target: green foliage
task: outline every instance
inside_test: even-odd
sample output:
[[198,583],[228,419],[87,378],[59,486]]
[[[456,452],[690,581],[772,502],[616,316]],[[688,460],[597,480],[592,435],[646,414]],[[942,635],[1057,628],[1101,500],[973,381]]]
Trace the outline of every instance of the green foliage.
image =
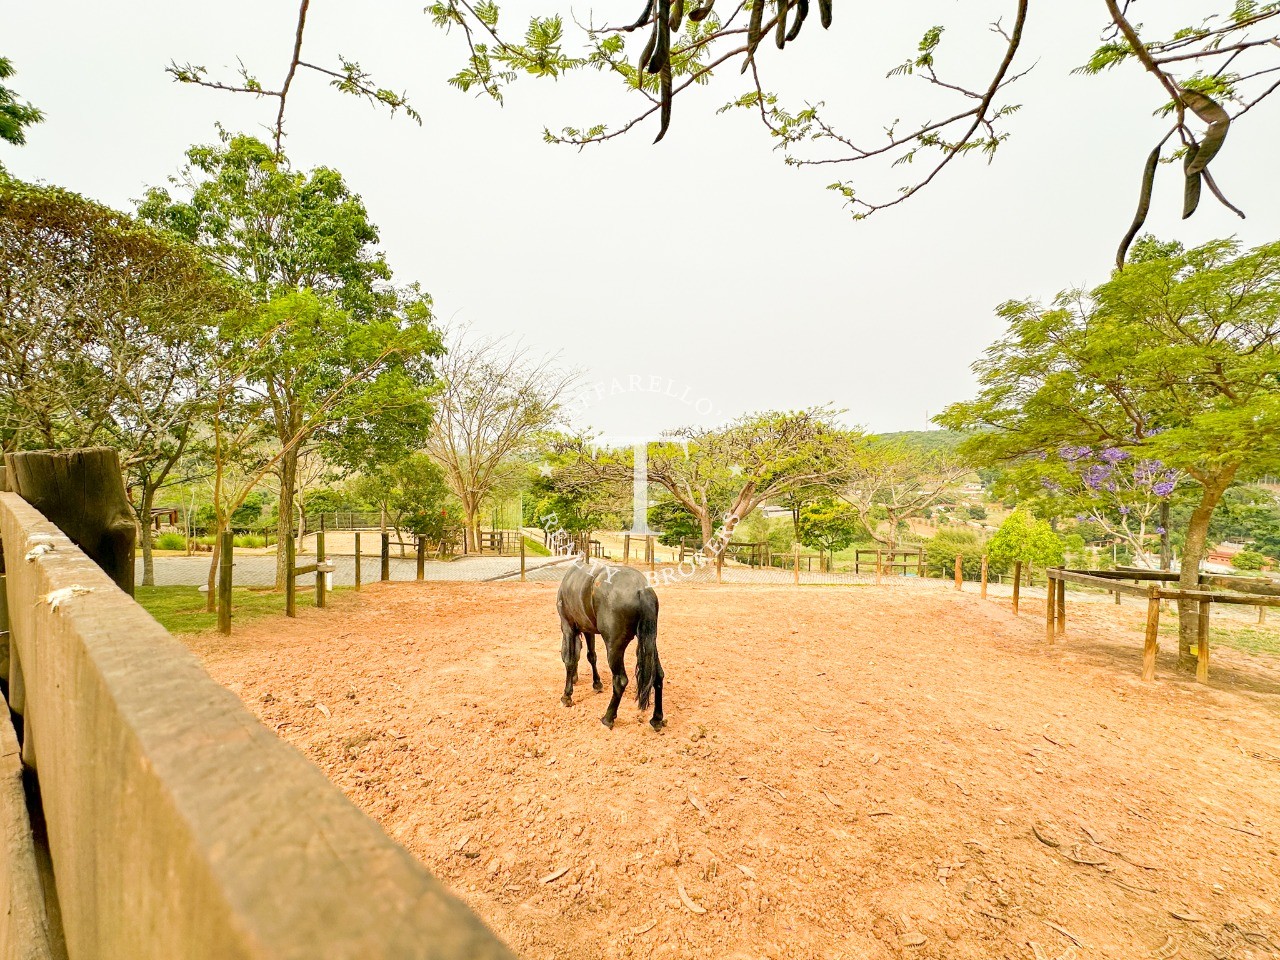
[[1270,558],[1259,552],[1252,550],[1241,550],[1231,558],[1231,563],[1234,568],[1243,571],[1257,571],[1262,569],[1270,563]]
[[186,546],[186,539],[182,534],[171,531],[159,534],[155,539],[154,545],[156,549],[172,551],[185,550]]
[[[0,82],[0,139],[15,145],[25,145],[25,128],[40,122],[44,119],[43,113],[32,105],[18,100],[16,92]],[[9,58],[0,57],[0,81],[6,81],[14,75],[15,70]]]
[[939,532],[924,544],[926,553],[925,566],[928,575],[945,578],[953,576],[955,556],[960,556],[962,560],[962,574],[967,579],[978,579],[981,575],[982,557],[986,551],[983,542],[976,532],[959,528],[950,528]]
[[869,539],[870,535],[855,509],[845,502],[832,498],[807,503],[801,507],[799,528],[800,538],[805,545],[833,552],[842,550],[854,543]]
[[986,546],[992,570],[996,572],[1005,572],[1011,569],[1015,561],[1022,561],[1024,568],[1030,566],[1043,568],[1062,564],[1064,559],[1063,543],[1047,522],[1034,518],[1027,511],[1019,509],[1010,514]]
[[351,481],[350,490],[352,495],[372,505],[386,509],[392,524],[437,542],[449,539],[463,524],[459,505],[450,493],[441,470],[426,454],[415,453],[393,463],[380,466]]
[[233,545],[238,548],[255,549],[265,547],[267,538],[263,535],[251,534],[240,534],[233,537]]
[[1219,241],[1173,255],[1135,262],[1091,292],[1063,292],[1048,309],[1029,301],[1005,303],[1000,311],[1010,330],[975,367],[983,387],[977,400],[950,406],[938,420],[952,429],[983,429],[965,442],[966,453],[985,463],[1015,463],[1028,470],[1068,445],[1121,448],[1136,460],[1156,461],[1189,475],[1200,486],[1201,502],[1189,519],[1184,546],[1192,567],[1202,557],[1210,512],[1237,475],[1276,469],[1280,457],[1280,242],[1243,252],[1235,241]]
[[703,536],[700,521],[689,509],[674,499],[663,498],[650,506],[648,521],[652,530],[662,531],[659,542],[665,545],[672,546],[680,544],[682,540],[691,547],[698,547],[702,545]]

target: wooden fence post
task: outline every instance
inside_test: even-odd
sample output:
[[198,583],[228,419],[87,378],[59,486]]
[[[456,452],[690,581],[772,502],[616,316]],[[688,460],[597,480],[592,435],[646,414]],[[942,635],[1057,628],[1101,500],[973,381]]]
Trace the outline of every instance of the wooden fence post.
[[296,617],[296,578],[295,574],[296,558],[296,552],[295,539],[291,532],[285,547],[286,555],[286,615],[290,617]]
[[525,539],[522,530],[519,535],[520,582],[526,582],[526,550]]
[[988,557],[984,555],[981,562],[981,573],[980,596],[983,600],[987,597],[988,583]]
[[[1066,620],[1067,616],[1066,611],[1065,594],[1066,582],[1064,579],[1058,578],[1056,582],[1056,596],[1057,618],[1056,633],[1065,636],[1066,630]],[[1049,586],[1053,585],[1051,580]]]
[[1019,611],[1020,589],[1022,575],[1022,563],[1019,559],[1014,565],[1013,589],[1012,598],[1012,607],[1014,615],[1017,615]]
[[656,545],[654,537],[648,536],[646,539],[646,547],[648,556],[650,572],[654,574],[656,567]]
[[381,581],[386,582],[390,580],[390,546],[389,533],[383,531],[381,538],[380,577]]
[[[326,558],[325,549],[325,538],[324,515],[321,513],[321,527],[316,534],[316,559],[317,567],[323,564]],[[316,597],[316,608],[325,608],[325,574],[317,568],[315,585]]]
[[1046,608],[1046,640],[1047,644],[1053,644],[1056,624],[1056,599],[1057,595],[1051,570],[1049,576],[1049,586],[1047,591]]
[[876,552],[875,567],[876,584],[879,585],[882,583],[883,564],[883,558],[881,549],[877,548]]
[[424,537],[418,535],[416,545],[416,580],[420,582],[425,580],[425,554],[426,542]]
[[135,547],[137,528],[135,516],[126,496],[117,451],[105,446],[84,449],[30,451],[4,454],[8,488],[34,507],[63,532],[123,590],[132,597],[135,590]]
[[1207,683],[1209,670],[1209,636],[1211,601],[1201,600],[1198,606],[1197,665],[1196,679],[1200,683]]
[[356,592],[361,589],[362,581],[362,573],[361,566],[362,562],[361,549],[361,534],[357,530],[354,534],[354,551],[355,567],[354,584]]
[[722,583],[722,573],[724,550],[722,549],[717,553],[716,560],[716,567],[717,583]]
[[218,601],[217,606],[217,624],[219,632],[229,635],[231,631],[231,594],[234,544],[234,533],[228,530],[222,532],[219,561],[219,574],[217,584]]
[[957,555],[955,559],[954,566],[955,589],[958,591],[962,589],[963,579],[962,565],[963,561],[962,555]]
[[794,545],[793,554],[793,583],[798,586],[800,582],[799,572],[800,568],[799,564],[800,558],[800,546],[798,543]]
[[624,534],[623,553],[623,564],[629,564],[630,544],[630,533]]
[[1148,588],[1148,605],[1143,657],[1142,679],[1149,682],[1154,679],[1158,644],[1158,633],[1160,614],[1160,592],[1158,587],[1152,586]]
[[1257,624],[1263,624],[1266,620],[1266,607],[1260,606],[1258,607]]

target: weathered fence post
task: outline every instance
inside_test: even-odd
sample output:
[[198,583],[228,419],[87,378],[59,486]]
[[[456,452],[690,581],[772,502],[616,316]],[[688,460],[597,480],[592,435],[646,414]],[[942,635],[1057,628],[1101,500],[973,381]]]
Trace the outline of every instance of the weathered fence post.
[[1147,593],[1148,603],[1146,629],[1144,643],[1142,678],[1146,682],[1154,679],[1158,644],[1158,633],[1160,614],[1160,592],[1158,587],[1150,586]]
[[229,635],[231,631],[231,595],[234,545],[234,532],[226,529],[221,535],[219,563],[219,574],[217,582],[217,625],[219,632]]
[[420,582],[425,580],[425,552],[426,542],[424,537],[418,535],[416,546],[416,580]]
[[362,584],[362,577],[361,534],[357,530],[354,534],[354,558],[355,562],[354,579],[355,590],[360,591]]
[[680,544],[679,559],[679,563],[683,564],[685,560],[686,547],[685,538],[681,536]]
[[722,583],[722,573],[724,552],[723,548],[717,553],[716,560],[716,569],[717,583]]
[[962,589],[963,579],[962,563],[963,561],[962,555],[957,555],[955,559],[954,566],[955,589],[958,591]]
[[984,555],[981,562],[981,573],[980,596],[983,600],[987,597],[988,585],[988,557]]
[[1014,564],[1013,590],[1012,597],[1012,609],[1014,614],[1017,615],[1019,611],[1020,590],[1022,567],[1022,561],[1018,560]]
[[1266,607],[1258,606],[1257,623],[1262,625],[1266,620]]
[[[1065,636],[1066,630],[1066,604],[1065,600],[1066,580],[1059,577],[1056,582],[1056,593],[1057,623],[1056,630],[1057,634]],[[1049,581],[1049,586],[1053,586],[1053,582]]]
[[390,546],[389,533],[383,531],[381,538],[380,577],[381,581],[386,582],[390,580]]
[[883,564],[882,552],[878,547],[876,551],[875,568],[876,584],[880,585],[882,581]]
[[296,560],[296,542],[292,532],[285,545],[286,557],[286,616],[291,617],[296,617],[296,576],[295,572]]
[[1211,600],[1200,600],[1198,607],[1197,664],[1196,678],[1199,683],[1207,683],[1209,670],[1209,634],[1211,607]]
[[317,567],[315,587],[316,595],[316,607],[322,609],[325,605],[325,573],[320,569],[323,565],[326,558],[325,547],[324,515],[321,514],[321,526],[316,535],[316,563]]
[[1056,624],[1056,601],[1057,595],[1054,585],[1052,571],[1049,571],[1049,583],[1046,601],[1046,640],[1047,644],[1053,644]]
[[6,481],[10,489],[34,507],[65,534],[123,590],[132,596],[135,588],[135,544],[138,532],[135,516],[126,496],[117,452],[112,448],[97,447],[77,450],[44,450],[5,454]]
[[629,564],[630,544],[630,534],[624,534],[623,553],[623,564]]
[[800,544],[794,544],[793,555],[793,583],[798,586],[800,582],[799,571],[800,573]]
[[521,583],[526,581],[526,546],[522,530],[519,536],[520,579]]
[[655,572],[656,566],[656,545],[655,538],[651,536],[646,536],[646,551],[648,554],[648,561],[651,574]]

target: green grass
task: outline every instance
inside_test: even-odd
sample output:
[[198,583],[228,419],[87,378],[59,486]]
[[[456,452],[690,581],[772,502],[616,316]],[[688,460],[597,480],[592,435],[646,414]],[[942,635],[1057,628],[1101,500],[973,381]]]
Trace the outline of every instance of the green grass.
[[551,551],[540,543],[526,536],[525,539],[526,555],[544,557],[551,555]]
[[[162,586],[158,587],[137,587],[135,597],[137,602],[173,634],[192,633],[215,628],[217,623],[216,613],[206,611],[206,595],[193,586]],[[264,589],[232,588],[233,625],[273,615],[283,615],[285,611],[285,595]],[[297,595],[297,607],[315,607],[314,589],[303,589],[301,583]],[[333,593],[342,593],[354,589],[349,587],[337,587]]]
[[1280,657],[1280,630],[1242,626],[1228,629],[1219,628],[1210,630],[1210,651],[1215,641],[1249,654],[1263,654]]

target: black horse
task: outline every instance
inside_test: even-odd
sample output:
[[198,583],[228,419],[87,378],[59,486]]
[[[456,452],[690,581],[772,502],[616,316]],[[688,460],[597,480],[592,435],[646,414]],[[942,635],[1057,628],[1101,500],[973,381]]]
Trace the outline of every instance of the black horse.
[[657,731],[664,725],[662,696],[664,674],[657,651],[658,598],[643,575],[632,569],[592,562],[575,561],[561,583],[556,602],[562,629],[562,657],[566,670],[566,684],[561,703],[570,707],[577,672],[580,649],[579,637],[584,637],[593,677],[593,690],[602,690],[595,648],[595,636],[598,632],[602,637],[612,677],[612,697],[601,722],[609,728],[613,727],[622,695],[628,683],[624,663],[624,654],[632,638],[638,637],[636,671],[637,699],[641,709],[648,709],[651,692],[655,707],[649,724]]

